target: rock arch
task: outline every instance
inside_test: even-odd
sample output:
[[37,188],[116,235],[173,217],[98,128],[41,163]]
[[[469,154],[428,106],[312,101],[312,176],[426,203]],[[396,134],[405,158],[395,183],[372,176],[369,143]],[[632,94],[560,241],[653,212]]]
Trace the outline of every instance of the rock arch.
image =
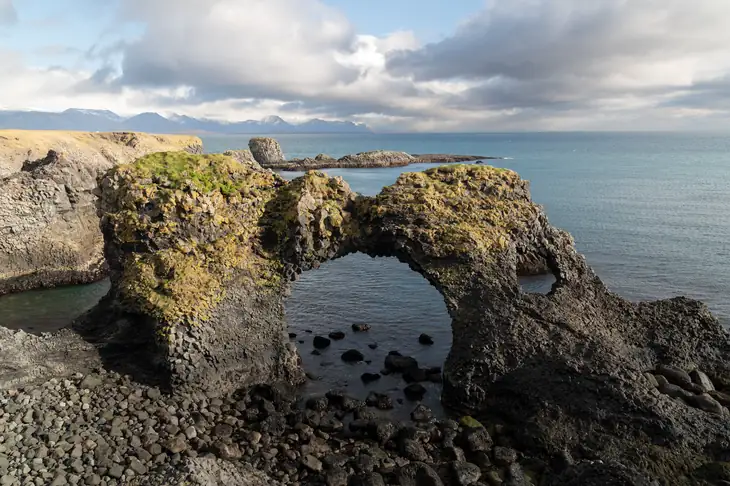
[[[484,166],[451,165],[404,175],[374,198],[354,194],[343,180],[312,171],[290,182],[224,156],[162,153],[111,170],[100,180],[99,212],[112,283],[111,292],[98,307],[76,323],[76,329],[97,344],[110,363],[122,364],[162,379],[175,391],[224,392],[259,382],[298,384],[303,378],[295,350],[286,337],[282,303],[290,281],[303,271],[352,252],[397,257],[423,276],[443,294],[455,335],[444,368],[444,402],[448,407],[503,423],[512,443],[545,459],[568,451],[583,458],[612,458],[664,479],[687,475],[706,462],[723,461],[730,430],[721,402],[730,405],[730,395],[710,395],[686,382],[683,393],[656,381],[648,372],[661,364],[706,374],[715,387],[730,392],[730,338],[703,304],[684,298],[633,304],[609,292],[576,250],[570,235],[551,226],[541,208],[531,201],[527,182],[511,171]],[[522,293],[517,276],[547,268],[557,277],[549,295]]]
[[95,326],[87,317],[76,326],[111,343],[110,333],[123,343],[128,329],[144,352],[149,366],[162,366],[171,387],[229,390],[258,380],[297,383],[302,379],[294,350],[282,339],[284,328],[281,307],[288,282],[302,271],[319,266],[322,262],[356,252],[397,258],[419,272],[442,293],[453,320],[455,339],[443,373],[448,394],[467,408],[478,407],[485,397],[486,384],[500,371],[486,364],[488,348],[473,345],[484,340],[496,322],[511,320],[516,308],[510,303],[520,296],[517,273],[532,271],[536,261],[547,262],[560,271],[561,260],[555,249],[561,244],[572,250],[569,236],[549,226],[541,209],[530,201],[527,184],[511,171],[478,166],[448,166],[405,175],[374,198],[355,195],[344,181],[314,171],[287,183],[271,172],[251,168],[224,156],[197,156],[169,153],[145,157],[134,164],[113,169],[101,180],[99,209],[107,259],[111,269],[112,291],[92,315],[117,315],[112,326]]

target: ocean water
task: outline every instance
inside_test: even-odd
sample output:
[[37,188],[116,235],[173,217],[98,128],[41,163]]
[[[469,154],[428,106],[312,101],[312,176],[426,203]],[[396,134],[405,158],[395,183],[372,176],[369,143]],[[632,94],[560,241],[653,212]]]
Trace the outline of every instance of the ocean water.
[[[335,156],[375,149],[401,150],[412,153],[449,153],[507,157],[489,163],[514,170],[530,181],[533,199],[544,207],[552,224],[572,232],[577,246],[609,288],[631,300],[657,299],[683,295],[703,300],[726,326],[730,320],[730,135],[702,133],[519,133],[499,134],[277,135],[287,157],[313,156],[321,152]],[[372,259],[363,255],[351,255],[304,274],[294,285],[287,303],[287,318],[309,372],[322,378],[308,387],[313,394],[331,386],[346,386],[362,396],[370,389],[402,389],[403,383],[395,377],[384,377],[381,382],[363,388],[359,383],[360,373],[379,370],[388,351],[396,350],[415,356],[425,366],[442,365],[451,341],[448,315],[440,295],[422,277],[394,259]],[[64,324],[102,295],[104,283],[78,288],[34,292],[0,298],[0,323],[12,327],[52,328]],[[330,175],[341,175],[354,190],[371,196],[395,180],[401,172],[423,170],[434,165],[424,164],[400,168],[324,170]],[[247,147],[248,136],[203,136],[206,151],[214,152]],[[347,337],[318,356],[311,356],[311,337],[335,330],[347,332]],[[360,349],[372,364],[346,365],[339,359],[343,350]],[[532,279],[524,283],[532,291],[549,289],[550,279]],[[349,326],[354,322],[367,322],[373,327],[368,333],[353,334]],[[422,331],[434,336],[435,344],[429,348],[416,342]],[[426,395],[436,407],[437,388]],[[288,179],[301,174],[283,173]],[[375,351],[366,346],[377,342]]]

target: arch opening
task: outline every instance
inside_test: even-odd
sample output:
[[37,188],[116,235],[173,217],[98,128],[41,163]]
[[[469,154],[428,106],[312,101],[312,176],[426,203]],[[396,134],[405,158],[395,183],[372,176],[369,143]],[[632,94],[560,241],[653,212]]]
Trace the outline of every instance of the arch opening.
[[[319,268],[303,272],[294,283],[285,304],[286,317],[291,341],[295,343],[302,359],[302,365],[309,378],[301,391],[304,397],[320,396],[332,389],[341,389],[357,399],[365,400],[371,392],[388,394],[395,408],[381,412],[405,421],[418,403],[423,403],[438,416],[446,415],[441,403],[441,371],[452,344],[452,321],[441,293],[423,276],[395,257],[372,257],[360,252],[322,263]],[[417,360],[419,372],[386,372],[385,358],[394,351]],[[422,400],[409,399],[403,389],[417,382],[427,390]],[[363,354],[363,361],[354,363],[343,362],[342,354],[351,349]],[[315,337],[328,339],[330,345],[316,349]],[[366,373],[379,374],[380,378],[364,381],[361,376]],[[370,326],[367,331],[355,331],[352,326],[359,324]],[[422,333],[431,338],[432,344],[421,338]],[[338,332],[345,335],[342,339],[330,334]]]
[[555,274],[552,271],[547,273],[537,275],[519,276],[518,280],[521,288],[524,293],[528,293],[544,295],[549,295],[555,288],[557,281]]

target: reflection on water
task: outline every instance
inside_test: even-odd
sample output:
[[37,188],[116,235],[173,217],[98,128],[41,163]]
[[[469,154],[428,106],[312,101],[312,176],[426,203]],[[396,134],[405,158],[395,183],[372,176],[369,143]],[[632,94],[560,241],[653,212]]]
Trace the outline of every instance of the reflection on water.
[[523,291],[525,292],[542,294],[546,295],[551,291],[552,285],[557,281],[553,274],[545,274],[547,275],[528,276],[519,278],[519,282]]
[[0,325],[12,329],[21,329],[32,333],[51,332],[62,328],[70,324],[74,319],[93,306],[108,292],[110,285],[108,279],[87,285],[79,285],[29,291],[16,294],[11,294],[0,297]]

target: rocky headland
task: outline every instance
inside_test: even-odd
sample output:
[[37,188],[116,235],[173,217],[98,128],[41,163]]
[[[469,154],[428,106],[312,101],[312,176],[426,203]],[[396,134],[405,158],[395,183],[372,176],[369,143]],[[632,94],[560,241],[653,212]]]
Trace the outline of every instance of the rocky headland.
[[[684,298],[633,304],[610,292],[576,250],[570,235],[550,225],[542,209],[531,201],[528,184],[512,171],[477,165],[451,165],[403,175],[374,198],[354,194],[343,180],[313,171],[288,183],[276,174],[224,155],[195,155],[178,152],[152,155],[110,169],[100,180],[97,204],[112,285],[108,295],[69,329],[41,337],[0,329],[0,484],[105,485],[235,484],[359,486],[522,485],[721,485],[730,482],[730,368],[730,337],[702,303]],[[352,252],[397,257],[441,291],[452,319],[453,344],[442,370],[443,402],[457,420],[436,418],[418,402],[424,391],[418,385],[439,372],[420,369],[414,359],[391,352],[383,365],[390,372],[408,374],[413,381],[403,393],[413,408],[410,422],[398,423],[376,412],[392,407],[393,396],[375,393],[362,402],[339,390],[298,403],[295,389],[305,378],[297,352],[287,334],[282,305],[290,282],[300,273]],[[549,295],[524,293],[517,278],[543,265],[557,278]],[[361,359],[366,350],[355,350],[341,359]]]
[[0,294],[43,287],[91,282],[100,279],[106,274],[102,252],[103,241],[94,204],[98,176],[115,165],[131,162],[148,153],[175,150],[202,151],[202,143],[197,137],[157,135],[133,133],[100,133],[0,130]]

